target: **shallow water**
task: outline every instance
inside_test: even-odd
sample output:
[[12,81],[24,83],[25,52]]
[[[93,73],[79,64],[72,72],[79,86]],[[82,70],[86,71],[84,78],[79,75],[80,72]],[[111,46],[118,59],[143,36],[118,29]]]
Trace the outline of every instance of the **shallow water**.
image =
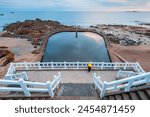
[[96,62],[110,62],[109,56],[106,48],[105,43],[103,39],[100,35],[94,33],[88,32],[79,32],[78,34],[78,38],[76,38],[76,33],[74,32],[64,32],[53,35],[49,38],[45,52],[42,62],[51,62],[49,61],[61,62],[65,61],[70,62],[78,61],[83,62],[87,62],[91,61]]

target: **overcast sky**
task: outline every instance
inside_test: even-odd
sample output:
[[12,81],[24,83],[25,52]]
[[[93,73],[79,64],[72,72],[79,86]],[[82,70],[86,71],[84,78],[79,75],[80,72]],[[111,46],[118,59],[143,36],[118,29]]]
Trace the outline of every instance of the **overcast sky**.
[[57,11],[102,11],[100,10],[109,11],[120,11],[135,10],[146,11],[150,11],[150,0],[0,0],[0,11],[11,10],[40,10]]

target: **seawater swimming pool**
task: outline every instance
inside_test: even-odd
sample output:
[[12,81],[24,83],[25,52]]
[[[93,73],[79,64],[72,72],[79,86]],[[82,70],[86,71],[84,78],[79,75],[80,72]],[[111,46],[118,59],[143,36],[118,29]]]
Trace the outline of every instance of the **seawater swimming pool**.
[[84,62],[90,62],[88,61],[97,62],[110,62],[110,60],[108,52],[106,47],[105,42],[102,36],[98,34],[90,32],[78,32],[78,37],[76,37],[76,32],[63,32],[52,35],[49,39],[45,50],[45,52],[42,61],[43,62],[48,62],[52,61],[57,62],[64,62],[62,61],[73,62],[77,61]]

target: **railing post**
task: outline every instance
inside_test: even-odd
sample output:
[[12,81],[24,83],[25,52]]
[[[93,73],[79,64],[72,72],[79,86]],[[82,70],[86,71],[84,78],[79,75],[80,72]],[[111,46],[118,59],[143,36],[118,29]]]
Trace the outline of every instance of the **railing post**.
[[30,95],[30,93],[27,88],[26,84],[25,84],[23,79],[20,79],[19,82],[20,85],[25,95],[25,96],[29,97]]
[[101,70],[105,69],[104,68],[104,62],[102,62],[101,65]]
[[[57,79],[59,75],[54,75],[53,80],[54,81],[55,81],[53,85],[55,85],[53,86],[57,85]],[[51,85],[52,85],[52,84],[51,83]]]
[[104,81],[100,95],[100,98],[104,97],[106,91],[107,85],[107,81]]
[[64,69],[66,69],[66,61],[64,61]]
[[16,71],[14,66],[11,62],[10,65],[10,66],[13,70],[13,73],[15,73],[15,71]]
[[61,76],[61,72],[58,73],[60,77],[59,82],[60,83],[61,83],[62,77]]
[[53,88],[52,90],[51,82],[49,81],[47,81],[47,86],[49,95],[52,97],[54,97]]
[[23,72],[25,78],[24,79],[24,80],[28,80],[28,76],[27,76],[26,72]]
[[139,69],[139,65],[140,66],[138,62],[137,61],[134,67],[134,70],[138,72],[139,73],[140,73]]
[[51,61],[51,68],[54,69],[53,61]]
[[137,64],[138,72],[141,73],[145,73],[145,72],[138,62],[135,64]]
[[24,62],[24,63],[26,70],[30,70],[29,69],[26,62]]
[[125,92],[129,92],[133,83],[133,81],[131,79],[128,83],[126,89],[125,87]]
[[117,66],[117,64],[119,63],[115,62],[114,70],[116,70]]
[[96,77],[96,73],[94,73],[93,76],[93,83],[95,86],[95,90],[96,90],[98,86],[96,85],[98,85],[97,82]]
[[96,90],[98,87],[99,85],[100,87],[100,78],[102,77],[98,76],[97,77],[97,85]]
[[136,69],[140,74],[139,68],[139,64],[140,63],[136,62]]
[[127,68],[128,63],[126,61],[124,68],[125,71]]
[[9,75],[5,75],[5,80],[11,80],[11,76]]
[[77,61],[77,69],[79,69],[79,61]]
[[40,62],[37,62],[39,70],[41,70],[41,67]]
[[119,79],[120,75],[121,70],[119,70],[117,74],[117,79],[118,77]]

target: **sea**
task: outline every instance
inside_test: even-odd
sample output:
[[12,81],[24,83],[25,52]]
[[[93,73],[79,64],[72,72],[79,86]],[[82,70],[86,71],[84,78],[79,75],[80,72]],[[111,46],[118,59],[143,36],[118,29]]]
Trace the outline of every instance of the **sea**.
[[88,26],[100,24],[112,24],[131,25],[138,25],[141,23],[150,23],[150,12],[137,12],[133,11],[128,12],[123,11],[117,12],[111,12],[93,11],[37,11],[20,11],[10,12],[6,11],[8,12],[0,12],[0,14],[4,14],[5,15],[0,15],[0,31],[2,31],[4,26],[8,25],[8,24],[17,22],[18,21],[33,20],[37,18],[39,18],[43,20],[51,20],[58,21],[63,24],[68,25],[84,26]]

